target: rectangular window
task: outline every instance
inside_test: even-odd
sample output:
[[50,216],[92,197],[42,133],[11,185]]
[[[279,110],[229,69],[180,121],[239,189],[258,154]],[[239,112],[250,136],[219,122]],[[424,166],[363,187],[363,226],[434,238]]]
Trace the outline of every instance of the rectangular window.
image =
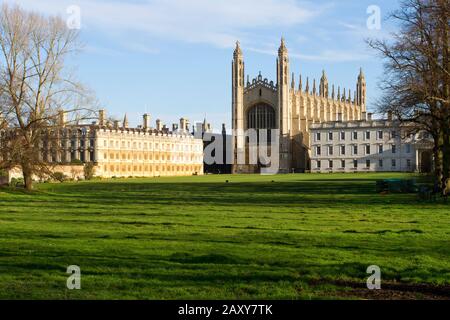
[[411,168],[411,159],[407,159],[407,167],[410,168]]
[[366,168],[370,168],[371,162],[370,160],[366,160]]
[[366,155],[368,155],[372,152],[371,151],[370,145],[366,145]]
[[329,141],[332,141],[333,139],[333,133],[331,132],[330,131],[328,135]]
[[329,148],[328,153],[329,155],[333,155],[333,146],[329,146],[328,150]]
[[355,145],[353,147],[353,154],[356,155],[358,154],[358,147],[359,146]]
[[316,155],[321,155],[321,148],[322,147],[318,146],[316,148]]
[[411,153],[411,144],[406,144],[406,153]]
[[391,161],[392,167],[396,167],[396,159],[392,159],[392,163]]
[[382,168],[383,166],[383,161],[381,158],[379,161],[379,167]]
[[391,138],[393,139],[397,138],[397,132],[396,131],[392,131],[391,134]]
[[340,134],[340,138],[341,140],[345,140],[345,132],[341,132]]
[[383,153],[383,145],[379,145],[378,150],[380,155],[381,154]]
[[319,168],[320,170],[321,166],[321,162],[319,159],[317,162],[317,168]]
[[370,140],[371,135],[369,130],[368,132],[367,130],[366,135],[366,140]]
[[383,131],[378,131],[378,139],[383,139]]
[[345,160],[341,160],[341,168],[345,168]]
[[332,169],[333,167],[333,162],[331,159],[329,162],[329,168]]
[[397,147],[394,143],[392,146],[392,152],[394,155],[397,151]]
[[321,141],[321,133],[319,132],[317,133],[316,134],[316,141]]
[[358,161],[357,160],[353,160],[353,165],[355,169],[358,167]]
[[357,140],[358,139],[358,135],[357,131],[354,131],[353,134],[353,140]]
[[342,145],[341,148],[341,155],[345,155],[345,154],[346,149],[345,151],[345,145]]

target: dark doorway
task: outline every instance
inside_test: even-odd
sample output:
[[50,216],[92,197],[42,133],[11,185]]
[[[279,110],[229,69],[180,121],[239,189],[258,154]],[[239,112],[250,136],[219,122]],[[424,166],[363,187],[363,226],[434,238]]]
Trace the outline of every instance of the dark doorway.
[[423,173],[431,173],[432,169],[432,152],[430,151],[423,151],[421,154],[420,168],[420,172]]

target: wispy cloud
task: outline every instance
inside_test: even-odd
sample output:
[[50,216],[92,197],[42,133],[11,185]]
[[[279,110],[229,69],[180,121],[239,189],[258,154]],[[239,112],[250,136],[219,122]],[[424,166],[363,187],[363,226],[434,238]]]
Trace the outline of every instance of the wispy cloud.
[[89,33],[98,30],[113,33],[137,33],[169,39],[195,43],[206,43],[221,47],[230,47],[238,37],[245,40],[248,30],[266,27],[288,27],[306,23],[319,14],[323,8],[308,2],[289,0],[175,0],[150,0],[134,1],[74,0],[3,0],[18,3],[25,7],[53,14],[66,14],[66,8],[74,4],[80,6],[82,15],[82,24]]
[[[311,55],[305,54],[300,54],[294,51],[290,51],[290,57],[300,59],[306,61],[312,61],[335,62],[339,62],[360,61],[369,59],[371,56],[362,52],[357,52],[350,50],[347,51],[343,50],[324,50]],[[259,53],[273,56],[277,55],[277,48],[267,48],[249,47],[251,48],[246,48],[247,50]]]

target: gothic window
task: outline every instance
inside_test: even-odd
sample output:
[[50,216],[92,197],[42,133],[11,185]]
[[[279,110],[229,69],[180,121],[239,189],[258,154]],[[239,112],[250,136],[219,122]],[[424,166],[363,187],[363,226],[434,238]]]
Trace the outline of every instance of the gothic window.
[[275,113],[274,109],[270,106],[266,104],[258,104],[250,109],[248,112],[247,124],[249,129],[275,129]]
[[248,111],[247,118],[247,125],[248,129],[257,129],[257,138],[259,143],[259,129],[268,129],[267,136],[267,141],[270,145],[271,141],[271,129],[276,129],[276,120],[275,113],[274,109],[270,106],[266,104],[259,104],[254,106]]

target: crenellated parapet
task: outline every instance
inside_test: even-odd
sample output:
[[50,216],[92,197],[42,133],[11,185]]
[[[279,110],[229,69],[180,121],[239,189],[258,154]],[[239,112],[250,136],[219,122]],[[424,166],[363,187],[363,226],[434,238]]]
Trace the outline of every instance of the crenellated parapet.
[[260,71],[259,75],[250,82],[250,78],[248,76],[246,86],[244,90],[244,94],[245,93],[259,86],[263,86],[263,87],[273,91],[276,92],[277,90],[277,86],[275,85],[273,81],[269,81],[267,78],[263,78]]

